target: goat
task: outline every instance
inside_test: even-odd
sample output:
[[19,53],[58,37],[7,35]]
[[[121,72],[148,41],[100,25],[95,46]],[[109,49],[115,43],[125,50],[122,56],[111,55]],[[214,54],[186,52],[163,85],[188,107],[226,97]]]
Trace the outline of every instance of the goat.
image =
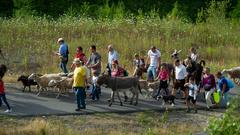
[[31,92],[31,86],[36,86],[37,84],[37,89],[39,89],[39,86],[37,82],[32,79],[28,79],[28,76],[21,75],[18,79],[17,81],[21,81],[23,85],[23,90],[22,91],[24,92],[27,86],[28,88],[29,86],[29,92]]

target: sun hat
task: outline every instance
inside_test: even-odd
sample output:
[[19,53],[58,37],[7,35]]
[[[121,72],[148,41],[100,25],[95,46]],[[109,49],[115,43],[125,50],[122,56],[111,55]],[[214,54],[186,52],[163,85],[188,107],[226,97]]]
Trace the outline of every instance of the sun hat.
[[58,38],[57,43],[62,42],[60,41],[64,41],[64,39],[62,38]]

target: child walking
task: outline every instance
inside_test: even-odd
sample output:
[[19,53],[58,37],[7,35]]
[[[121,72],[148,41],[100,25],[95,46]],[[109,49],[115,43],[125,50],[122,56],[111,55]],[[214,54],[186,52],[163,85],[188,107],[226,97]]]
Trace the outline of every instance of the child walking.
[[100,88],[101,87],[97,85],[97,83],[98,77],[96,72],[93,72],[92,81],[92,85],[93,83],[92,88],[92,100],[99,100]]
[[190,101],[192,102],[194,110],[195,110],[195,113],[197,113],[196,102],[198,88],[195,82],[195,81],[194,77],[190,77],[189,80],[189,82],[184,85],[184,86],[188,88],[188,94],[189,92],[188,96],[186,106],[187,104],[187,112],[190,112]]
[[6,66],[2,64],[0,66],[0,108],[2,105],[2,101],[6,104],[7,108],[8,109],[4,112],[9,113],[12,111],[11,108],[8,103],[7,100],[6,96],[5,91],[4,83],[2,79],[4,77],[5,73],[7,70]]
[[162,65],[158,76],[156,80],[158,80],[159,78],[160,82],[160,83],[158,91],[156,96],[154,97],[157,98],[157,101],[160,97],[160,91],[163,89],[165,91],[165,95],[168,96],[169,92],[168,91],[168,87],[169,73],[167,69],[166,65]]

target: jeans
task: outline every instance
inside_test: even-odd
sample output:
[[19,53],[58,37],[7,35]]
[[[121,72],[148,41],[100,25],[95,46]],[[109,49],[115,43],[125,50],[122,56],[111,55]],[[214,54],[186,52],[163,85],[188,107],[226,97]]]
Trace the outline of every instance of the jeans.
[[2,104],[2,99],[3,101],[6,105],[9,110],[11,109],[7,101],[5,93],[1,94],[0,95],[0,108]]
[[228,106],[229,102],[229,93],[227,92],[225,92],[223,96],[224,104]]
[[157,76],[157,68],[152,66],[150,66],[147,71],[148,77],[147,79],[150,80],[154,80]]
[[63,61],[60,62],[60,67],[64,73],[68,73],[67,66],[67,62]]
[[99,100],[100,88],[99,86],[93,85],[92,90],[92,100],[95,100],[96,97],[98,101]]
[[83,87],[75,87],[72,89],[76,92],[75,93],[77,100],[77,105],[78,109],[82,108],[86,108],[85,99],[84,92],[85,92]]

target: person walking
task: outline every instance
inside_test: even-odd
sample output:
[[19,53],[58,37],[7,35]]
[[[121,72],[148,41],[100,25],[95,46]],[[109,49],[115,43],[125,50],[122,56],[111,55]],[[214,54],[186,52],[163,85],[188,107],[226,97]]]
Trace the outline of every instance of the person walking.
[[161,99],[160,98],[160,93],[162,89],[165,91],[165,95],[167,96],[169,95],[168,88],[169,73],[169,71],[167,69],[166,65],[162,65],[158,76],[156,80],[158,80],[159,78],[160,82],[157,94],[157,95],[153,97],[158,99],[157,100]]
[[[81,61],[82,61],[84,65],[85,63],[86,65],[87,59],[86,55],[83,53],[83,50],[81,46],[78,46],[76,50],[76,53],[74,59],[77,58]],[[74,71],[75,67],[75,66],[73,63],[71,66],[71,70]]]
[[228,106],[230,105],[229,98],[229,90],[234,87],[234,85],[232,81],[230,80],[227,79],[229,78],[224,77],[221,72],[217,72],[216,76],[218,79],[218,87],[220,91],[221,95],[223,98],[224,99],[224,103]]
[[65,43],[63,38],[59,38],[57,41],[57,42],[59,45],[60,46],[58,52],[56,52],[56,55],[58,55],[60,59],[60,66],[61,70],[65,73],[68,73],[67,67],[68,59],[69,50],[68,49],[68,45]]
[[111,73],[112,65],[111,67],[112,61],[118,61],[119,62],[118,54],[116,50],[115,51],[112,45],[108,45],[108,60],[107,67],[106,67],[108,71],[108,74],[111,75]]
[[73,80],[73,89],[75,93],[77,101],[77,109],[74,110],[76,111],[80,111],[80,109],[86,109],[85,96],[85,87],[87,82],[86,71],[84,67],[83,69],[83,62],[78,59],[74,59],[73,63],[77,66],[76,67],[74,71]]
[[195,113],[197,113],[196,103],[197,99],[197,96],[198,88],[195,82],[195,79],[192,75],[189,79],[189,82],[184,85],[184,86],[188,88],[188,95],[186,104],[187,106],[187,112],[190,112],[190,101],[192,102],[194,110],[195,110]]
[[184,98],[186,98],[187,94],[185,87],[184,88],[185,81],[187,77],[186,67],[182,64],[181,64],[179,59],[178,59],[174,61],[175,65],[175,79],[176,79],[174,83],[172,94],[174,96],[176,96],[176,92],[180,87],[181,92],[182,90],[184,94],[183,97]]
[[4,76],[6,71],[7,71],[7,67],[5,65],[1,64],[0,67],[0,108],[2,105],[2,101],[6,104],[7,108],[8,109],[4,112],[8,113],[12,112],[12,110],[8,102],[7,101],[5,90],[4,84],[3,80],[2,80]]
[[211,68],[207,67],[205,69],[204,67],[203,73],[204,73],[202,81],[200,88],[203,88],[205,92],[205,97],[207,105],[207,110],[211,110],[210,109],[212,105],[211,96],[213,93],[215,89],[216,91],[216,83],[214,75],[210,73],[210,69]]
[[101,56],[96,50],[96,46],[94,45],[92,45],[89,50],[90,50],[91,54],[86,64],[86,65],[90,70],[91,68],[92,73],[95,72],[96,72],[96,76],[99,76],[101,72]]
[[150,50],[148,52],[148,56],[146,62],[147,65],[149,62],[149,66],[147,72],[148,75],[147,78],[148,81],[153,81],[157,76],[157,69],[160,67],[161,63],[161,54],[159,50],[157,50],[155,46],[152,46]]

